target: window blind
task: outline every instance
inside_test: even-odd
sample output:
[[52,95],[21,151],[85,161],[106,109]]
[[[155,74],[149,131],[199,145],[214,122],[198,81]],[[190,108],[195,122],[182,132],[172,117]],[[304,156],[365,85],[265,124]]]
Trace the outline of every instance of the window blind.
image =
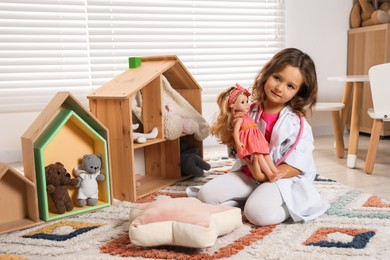
[[258,71],[273,54],[284,46],[284,1],[280,0],[236,0],[200,0],[196,1],[184,0],[110,0],[59,0],[55,2],[48,0],[17,1],[0,2],[0,74],[0,111],[40,110],[58,90],[68,90],[85,101],[85,96],[128,68],[128,57],[137,56],[177,55],[183,62],[203,89],[203,101],[215,102],[216,96],[221,90],[236,83],[249,87]]
[[90,92],[89,63],[88,44],[85,7],[85,1],[69,0],[59,0],[55,1],[45,0],[29,0],[0,1],[0,112],[31,111],[42,109],[56,92],[62,90],[70,91],[76,96],[81,97]]

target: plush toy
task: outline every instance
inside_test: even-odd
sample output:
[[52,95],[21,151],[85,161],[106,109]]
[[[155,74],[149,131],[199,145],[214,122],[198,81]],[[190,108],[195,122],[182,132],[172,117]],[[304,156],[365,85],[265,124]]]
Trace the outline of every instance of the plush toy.
[[[200,113],[182,96],[172,87],[166,77],[162,76],[162,96],[164,133],[164,138],[168,140],[174,140],[178,138],[183,134],[193,134],[195,139],[201,141],[208,137],[210,126]],[[142,122],[142,94],[138,92],[132,96],[132,111],[138,120]]]
[[173,140],[179,138],[183,134],[189,135],[194,134],[199,132],[199,124],[192,119],[188,118],[182,118],[177,111],[177,107],[172,104],[168,104],[164,106],[164,124],[165,130],[164,135],[166,139]]
[[[179,136],[173,134],[177,128],[181,129],[180,134],[193,134],[195,139],[201,141],[208,137],[209,133],[210,126],[200,113],[181,95],[173,88],[167,78],[163,76],[162,79],[162,90],[163,106],[165,107],[165,111],[163,111],[165,132],[164,133],[165,138],[169,140],[176,140]],[[172,120],[168,119],[174,117],[178,117],[182,120],[177,120],[175,125]]]
[[372,1],[368,0],[358,0],[353,6],[350,15],[350,27],[355,28],[374,25],[379,24],[390,23],[390,0],[384,0],[380,1],[376,0]]
[[132,125],[133,131],[133,141],[137,143],[145,143],[147,139],[153,139],[157,137],[158,133],[158,129],[155,127],[148,133],[144,133],[134,132],[134,130],[138,129],[139,125],[138,123]]
[[74,207],[73,203],[69,195],[68,191],[68,187],[76,187],[79,181],[75,178],[71,178],[71,175],[67,171],[62,163],[56,161],[56,163],[48,165],[45,168],[46,188],[52,199],[56,208],[57,214],[62,214],[66,211],[71,211]]
[[180,144],[180,151],[181,149],[180,157],[181,173],[184,175],[191,175],[196,177],[200,177],[204,175],[204,170],[210,170],[211,166],[210,164],[204,161],[201,157],[197,155],[198,151],[197,149],[193,147],[189,147],[187,143],[183,140]]
[[101,157],[99,154],[85,154],[82,160],[82,164],[75,167],[74,172],[79,180],[78,191],[78,203],[81,208],[86,205],[93,206],[97,204],[98,196],[98,186],[97,181],[101,181],[105,180],[105,176],[102,174],[100,174],[101,164],[102,166]]

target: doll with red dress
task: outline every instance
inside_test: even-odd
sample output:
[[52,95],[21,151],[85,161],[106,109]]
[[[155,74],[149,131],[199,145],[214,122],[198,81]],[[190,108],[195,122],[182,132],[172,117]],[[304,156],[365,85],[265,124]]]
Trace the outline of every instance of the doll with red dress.
[[259,180],[259,175],[266,175],[269,181],[273,182],[283,177],[286,174],[278,171],[269,155],[269,145],[263,134],[261,133],[253,119],[248,115],[249,107],[248,98],[249,100],[250,92],[238,84],[225,90],[219,95],[217,101],[220,110],[216,121],[211,128],[211,134],[216,136],[220,142],[234,148],[237,154],[240,159],[251,158],[255,171],[250,174],[257,176]]

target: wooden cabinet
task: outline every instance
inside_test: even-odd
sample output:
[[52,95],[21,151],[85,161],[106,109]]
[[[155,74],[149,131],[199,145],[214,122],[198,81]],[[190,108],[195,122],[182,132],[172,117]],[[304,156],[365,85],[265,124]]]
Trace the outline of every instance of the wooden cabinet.
[[[347,75],[360,75],[367,74],[370,67],[378,64],[390,62],[390,24],[382,24],[378,25],[351,29],[348,32],[348,42],[347,65]],[[372,98],[369,83],[367,82],[364,87],[363,94],[363,101],[361,107],[361,114],[362,116],[360,126],[360,132],[371,133],[371,129],[373,120],[368,116],[367,112],[368,108],[372,108]],[[386,136],[390,135],[390,123],[385,123],[381,135]]]
[[[185,139],[190,146],[198,148],[199,156],[203,156],[202,142],[194,139],[192,135],[181,137],[175,140],[167,140],[164,136],[162,89],[162,76],[165,76],[175,90],[189,102],[197,111],[201,114],[201,89],[197,83],[179,59],[175,56],[142,58],[141,66],[127,70],[99,88],[88,96],[91,111],[109,130],[112,174],[113,194],[114,198],[121,200],[134,201],[151,193],[155,192],[176,182],[182,180],[180,164],[180,139]],[[142,120],[144,134],[149,132],[156,126],[158,130],[157,138],[149,140],[145,143],[139,144],[133,142],[132,131],[132,98],[140,90],[142,94]],[[144,157],[145,175],[141,180],[141,185],[137,189],[135,177],[135,153],[138,149],[143,152]]]

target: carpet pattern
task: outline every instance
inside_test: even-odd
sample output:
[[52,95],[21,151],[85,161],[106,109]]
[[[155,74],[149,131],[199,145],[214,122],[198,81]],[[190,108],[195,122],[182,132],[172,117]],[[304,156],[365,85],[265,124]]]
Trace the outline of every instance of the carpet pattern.
[[[128,236],[130,209],[133,203],[114,200],[114,205],[94,212],[83,214],[65,219],[45,223],[39,226],[6,234],[0,235],[0,259],[14,255],[28,259],[123,259],[128,256],[134,259],[297,259],[386,259],[390,254],[390,202],[346,186],[332,180],[317,178],[315,185],[320,192],[331,204],[331,208],[322,216],[312,221],[305,223],[291,223],[287,221],[278,225],[259,227],[253,226],[243,218],[244,225],[230,233],[217,239],[216,244],[210,248],[200,249],[193,249],[169,246],[165,246],[150,248],[143,248],[132,245]],[[140,199],[137,203],[144,203],[159,199],[181,197],[185,196],[185,188],[192,185],[201,185],[223,173],[217,170],[207,173],[205,177],[193,178],[180,182],[161,191]]]

